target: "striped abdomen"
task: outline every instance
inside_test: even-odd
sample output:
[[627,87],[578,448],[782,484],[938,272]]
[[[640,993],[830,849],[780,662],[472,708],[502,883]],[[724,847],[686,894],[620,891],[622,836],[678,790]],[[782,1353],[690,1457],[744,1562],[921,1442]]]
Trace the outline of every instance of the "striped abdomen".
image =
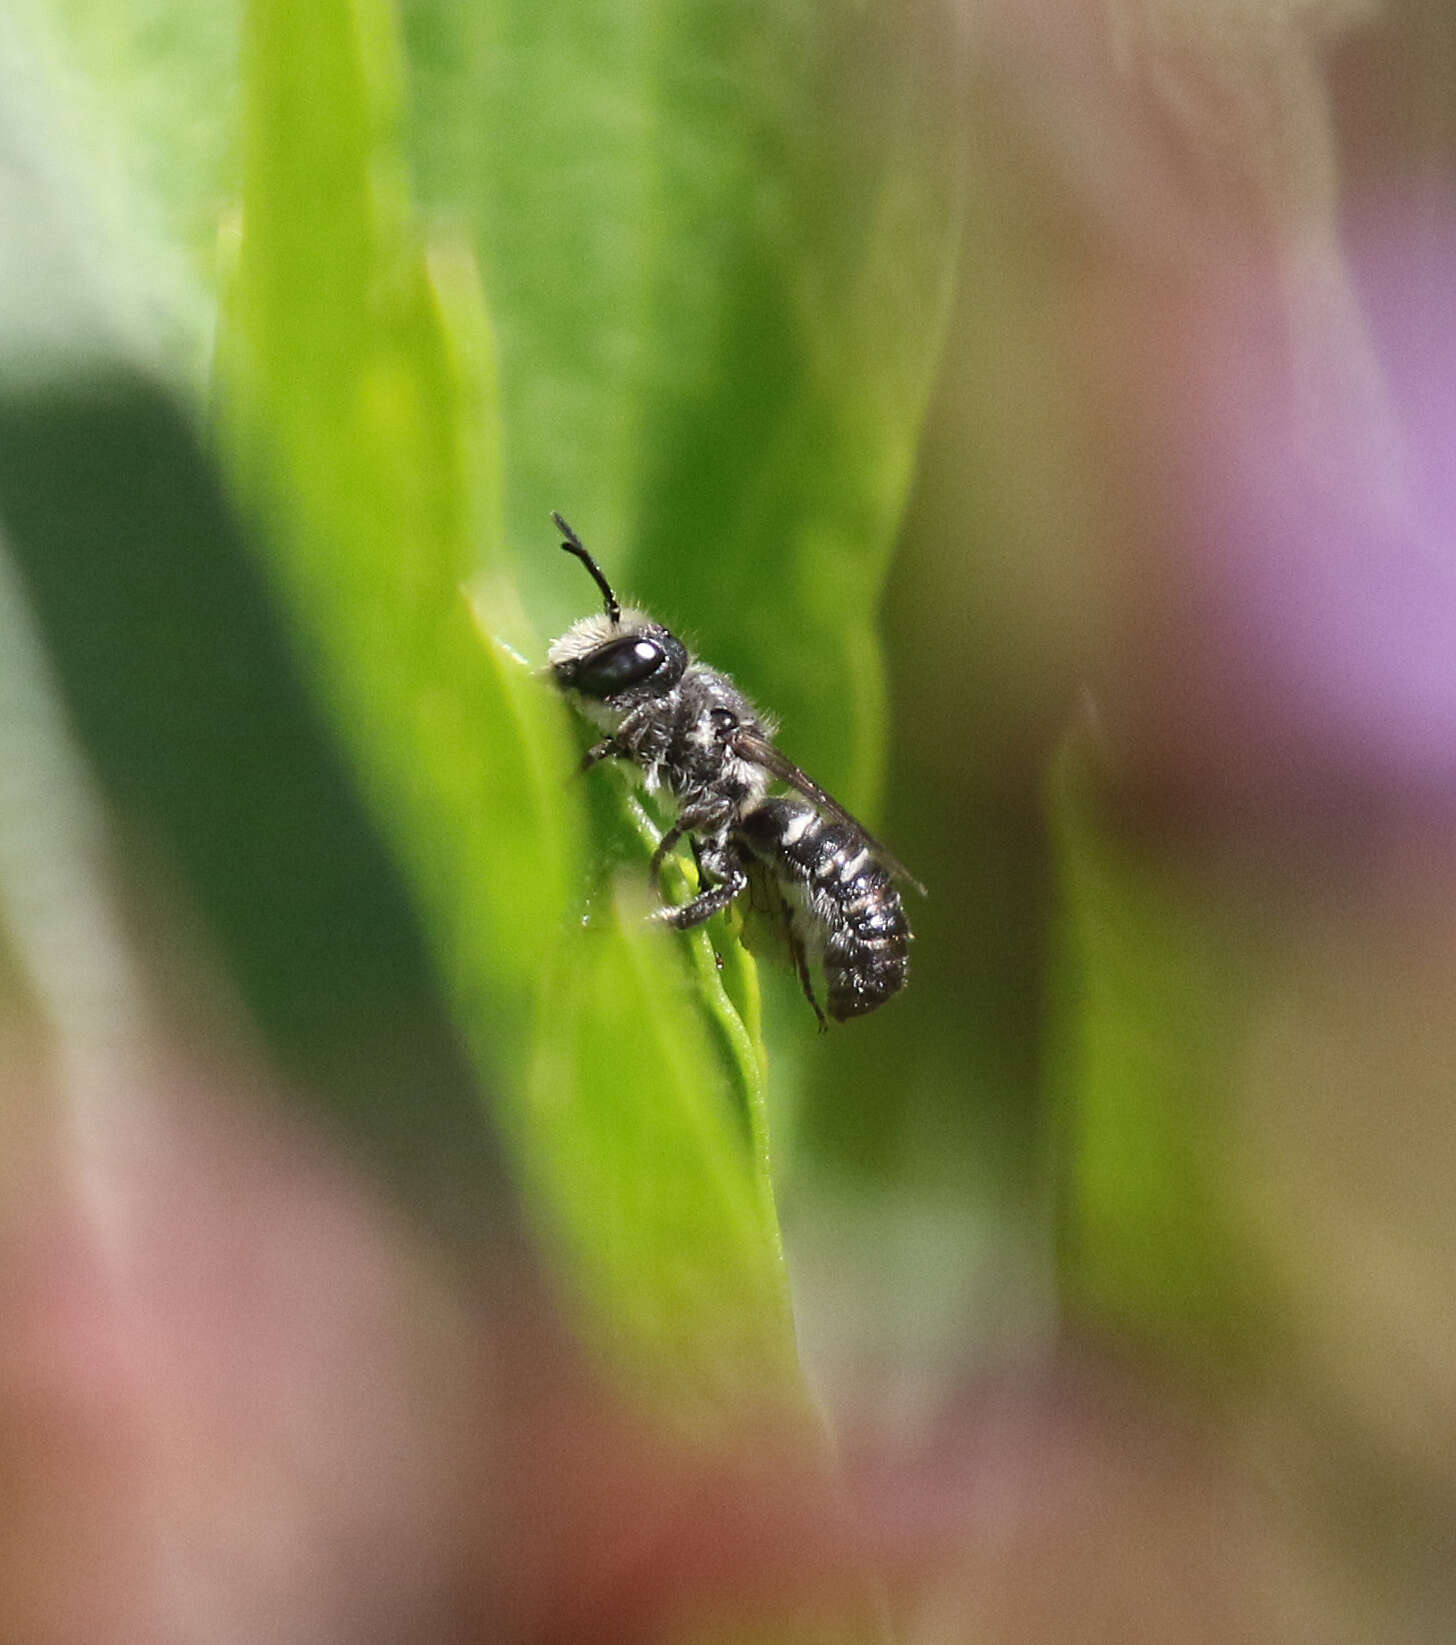
[[822,960],[829,1016],[839,1021],[874,1010],[906,985],[910,933],[900,896],[868,837],[852,824],[825,817],[803,800],[773,797],[744,815],[738,830],[745,844],[775,875],[790,911],[791,936],[805,991],[814,1002],[804,963],[806,953]]

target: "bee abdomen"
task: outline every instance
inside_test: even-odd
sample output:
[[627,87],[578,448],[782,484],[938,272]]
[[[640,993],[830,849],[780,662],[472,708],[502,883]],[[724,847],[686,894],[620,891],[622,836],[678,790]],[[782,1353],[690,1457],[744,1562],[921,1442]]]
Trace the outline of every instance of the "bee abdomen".
[[908,971],[907,936],[902,920],[902,929],[897,939],[882,950],[851,940],[846,941],[842,933],[836,933],[826,943],[824,959],[828,1015],[838,1021],[865,1014],[877,1008],[905,986]]
[[749,812],[739,825],[747,845],[773,870],[789,893],[799,939],[822,956],[828,1015],[837,1021],[871,1012],[906,985],[910,928],[892,878],[862,831],[819,814],[814,808],[795,799],[769,799]]

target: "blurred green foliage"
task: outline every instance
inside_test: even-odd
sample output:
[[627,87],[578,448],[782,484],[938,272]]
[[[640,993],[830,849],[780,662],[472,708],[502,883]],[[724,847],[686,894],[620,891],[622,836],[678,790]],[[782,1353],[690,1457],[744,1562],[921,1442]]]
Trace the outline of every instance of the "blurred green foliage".
[[[1168,80],[1139,66],[1101,10],[675,0],[397,0],[13,0],[0,33],[0,1011],[92,1055],[137,1026],[122,978],[143,977],[148,1030],[264,1062],[423,1217],[468,1241],[526,1230],[584,1336],[682,1423],[709,1430],[765,1389],[811,1429],[796,1339],[831,1343],[837,1368],[874,1368],[892,1406],[927,1366],[956,1376],[1000,1342],[1044,1341],[1059,1309],[1175,1353],[1216,1385],[1268,1367],[1288,1321],[1346,1356],[1361,1408],[1421,1411],[1365,1369],[1401,1357],[1339,1317],[1340,1252],[1433,1366],[1429,1412],[1443,1410],[1445,1364],[1424,1285],[1399,1286],[1405,1167],[1422,1150],[1401,1133],[1403,1049],[1440,1018],[1441,966],[1365,938],[1356,845],[1282,853],[1234,817],[1169,817],[1068,721],[1089,656],[1142,692],[1178,691],[1181,657],[1136,632],[1163,599],[1204,639],[1203,587],[1171,549],[1185,338],[1203,319],[1235,385],[1265,342],[1211,256],[1231,203],[1204,179],[1193,85],[1259,98],[1283,86],[1319,126],[1318,69],[1246,7],[1237,24],[1294,77],[1227,67],[1216,28]],[[611,769],[573,778],[581,739],[537,674],[548,640],[596,602],[582,571],[557,552],[551,509],[571,519],[624,596],[642,601],[778,718],[783,749],[876,829],[924,882],[909,990],[882,1014],[819,1038],[788,966],[753,964],[732,915],[684,938],[645,925],[652,818]],[[1331,1090],[1350,1107],[1307,1228],[1298,1179]],[[806,1213],[792,1311],[776,1198]],[[1416,1073],[1439,1135],[1446,1050],[1437,1033]],[[1440,1455],[1431,1415],[1412,1417],[1410,1456]],[[1288,1134],[1263,1158],[1248,1136],[1272,1109]],[[1448,1219],[1435,1166],[1428,1211],[1436,1250]],[[985,74],[967,71],[966,36],[984,25]],[[1335,157],[1309,169],[1334,212]],[[1389,163],[1369,139],[1339,158]],[[1251,120],[1250,154],[1282,124]],[[1114,24],[1176,16],[1117,8]],[[1203,860],[1214,833],[1236,861]]]
[[[140,462],[154,489],[95,480],[78,496],[84,522],[36,509],[28,485],[64,489],[52,436],[47,467],[7,466],[4,514],[21,553],[53,531],[101,559],[132,598],[83,602],[59,555],[44,618],[86,756],[201,914],[207,942],[275,1050],[308,1079],[324,1065],[311,1045],[320,994],[347,1002],[326,1036],[338,1051],[351,1012],[376,1029],[353,1048],[385,1081],[329,1073],[334,1104],[382,1157],[473,1158],[430,1106],[460,1107],[450,1088],[488,1089],[532,1218],[587,1311],[627,1360],[684,1396],[767,1379],[794,1396],[793,1339],[771,1186],[757,984],[726,920],[684,942],[651,931],[602,884],[603,864],[642,854],[631,809],[610,782],[572,783],[573,736],[526,662],[587,603],[583,579],[556,554],[547,510],[564,509],[612,573],[782,714],[791,752],[857,808],[878,809],[889,737],[876,613],[944,334],[960,237],[956,101],[936,94],[952,53],[934,49],[935,11],[664,5],[634,7],[293,6],[252,0],[235,39],[221,15],[35,4],[31,34],[81,129],[115,138],[87,185],[106,241],[102,331],[73,380],[75,427],[113,407],[96,459],[111,476]],[[198,401],[210,299],[219,318],[210,384],[230,502],[185,421],[146,445],[170,398]],[[411,990],[443,1003],[470,1052],[466,1073],[444,1017],[427,1031],[448,1076],[420,1052],[382,1053]],[[153,385],[129,387],[125,319],[159,269],[179,301],[137,336]],[[81,692],[136,719],[113,769]],[[311,806],[323,863],[267,875],[300,841],[299,803]],[[292,796],[287,749],[299,749],[299,784],[332,783],[338,818]],[[60,212],[31,231],[63,260],[82,256]],[[243,686],[234,722],[222,716],[207,670]],[[381,1005],[377,969],[390,954],[403,991]],[[105,676],[82,667],[83,634]]]

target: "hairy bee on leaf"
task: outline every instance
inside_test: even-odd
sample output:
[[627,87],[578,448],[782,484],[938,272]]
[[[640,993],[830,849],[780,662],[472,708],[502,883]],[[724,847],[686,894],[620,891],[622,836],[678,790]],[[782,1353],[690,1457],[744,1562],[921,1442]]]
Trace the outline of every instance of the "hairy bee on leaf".
[[[582,561],[603,595],[604,613],[580,619],[548,649],[553,681],[577,710],[604,734],[584,755],[583,770],[608,757],[634,764],[649,792],[663,795],[676,814],[651,859],[654,881],[667,855],[686,838],[699,869],[699,892],[686,904],[665,906],[656,917],[682,931],[697,926],[728,906],[752,885],[782,918],[799,980],[822,1028],[826,1019],[815,992],[810,965],[822,967],[828,1016],[839,1022],[875,1010],[905,986],[910,932],[895,877],[922,889],[860,823],[773,745],[773,728],[726,675],[696,660],[678,638],[640,610],[623,609],[598,565],[564,519],[553,513],[566,551]],[[791,792],[771,795],[774,784]]]

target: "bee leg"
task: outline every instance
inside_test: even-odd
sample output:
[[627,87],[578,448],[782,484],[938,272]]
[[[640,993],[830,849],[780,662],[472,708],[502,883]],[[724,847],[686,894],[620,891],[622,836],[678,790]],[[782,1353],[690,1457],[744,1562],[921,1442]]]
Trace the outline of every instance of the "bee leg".
[[605,758],[624,757],[624,751],[614,738],[609,737],[601,740],[585,751],[578,766],[578,774],[583,774]]
[[696,831],[711,823],[712,818],[699,811],[688,810],[683,812],[663,835],[653,854],[650,865],[651,877],[656,884],[663,863],[668,855],[685,836],[689,838],[701,883],[725,879],[737,865],[737,857],[721,843],[700,847]]
[[653,854],[650,865],[650,872],[653,883],[657,883],[662,865],[668,855],[678,843],[685,833],[685,827],[680,822],[673,825],[664,833]]
[[[702,890],[686,904],[666,907],[656,912],[652,917],[679,930],[692,929],[724,910],[748,887],[746,872],[736,860],[727,857],[718,863],[723,873],[711,875],[720,881]],[[705,865],[703,870],[705,877],[712,871]]]
[[790,924],[787,933],[790,950],[801,987],[818,1020],[818,1030],[821,1034],[827,1031],[827,1021],[815,995],[804,945]]
[[685,905],[665,907],[652,916],[679,930],[692,929],[724,910],[747,888],[747,876],[739,868],[728,880],[702,891]]

